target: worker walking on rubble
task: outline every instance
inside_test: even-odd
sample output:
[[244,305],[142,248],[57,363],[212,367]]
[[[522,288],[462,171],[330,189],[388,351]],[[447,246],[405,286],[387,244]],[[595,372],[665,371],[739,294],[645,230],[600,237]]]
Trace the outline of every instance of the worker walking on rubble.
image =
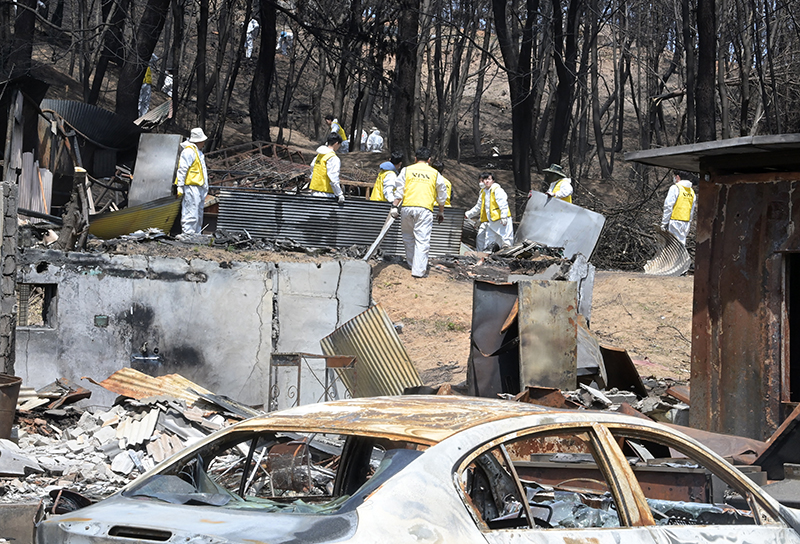
[[447,195],[447,189],[442,177],[430,164],[431,151],[426,147],[420,147],[415,154],[416,162],[400,171],[397,179],[392,214],[397,216],[396,207],[402,203],[401,226],[406,255],[406,261],[411,268],[412,277],[421,278],[427,275],[428,258],[433,221],[433,201],[438,204],[437,222],[442,223],[444,219],[444,205]]
[[511,246],[513,242],[513,226],[506,192],[494,181],[492,172],[481,172],[480,177],[481,190],[476,205],[465,213],[466,218],[470,219],[479,218],[479,224],[476,245],[477,251],[486,251],[495,246],[499,248]]
[[690,227],[691,221],[694,216],[696,205],[696,194],[693,189],[689,173],[682,171],[675,171],[673,179],[674,183],[670,188],[664,203],[661,225],[662,230],[667,230],[671,233],[685,246],[687,237]]
[[204,155],[202,151],[207,139],[201,127],[191,129],[189,139],[181,144],[183,149],[180,155],[176,178],[174,183],[177,187],[177,197],[182,198],[181,217],[182,235],[200,234],[202,227],[205,198],[208,192],[208,175]]
[[549,189],[545,192],[549,196],[554,197],[570,203],[572,202],[573,189],[571,179],[567,177],[562,167],[557,164],[551,164],[549,168],[542,170],[545,174],[545,182],[549,184]]
[[325,116],[325,122],[329,125],[331,133],[339,134],[341,145],[341,152],[346,154],[349,150],[349,142],[346,135],[345,131],[334,116],[329,114]]
[[[370,195],[370,201],[378,201],[391,202],[395,200],[395,193],[397,173],[401,167],[404,157],[402,152],[396,151],[391,153],[390,160],[383,163],[379,166],[380,170]],[[397,216],[397,209],[393,208],[394,215]]]
[[310,187],[313,196],[319,196],[339,199],[338,204],[343,204],[345,199],[340,182],[340,175],[341,161],[335,152],[340,149],[341,143],[340,135],[332,132],[328,136],[326,141],[327,145],[320,146],[316,149],[317,154],[311,165],[311,180]]

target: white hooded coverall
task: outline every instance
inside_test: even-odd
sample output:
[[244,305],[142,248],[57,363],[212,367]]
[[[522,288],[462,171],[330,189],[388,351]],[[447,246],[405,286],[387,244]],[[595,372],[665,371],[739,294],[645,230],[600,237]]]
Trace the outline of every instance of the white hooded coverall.
[[384,140],[379,131],[375,130],[371,132],[366,141],[366,150],[374,153],[378,153],[382,152],[383,148]]
[[[192,143],[185,140],[182,144],[183,150],[180,156],[176,179],[176,185],[184,192],[181,211],[181,226],[183,234],[197,234],[201,232],[202,227],[205,198],[208,192],[208,174],[203,152]],[[184,185],[189,168],[199,156],[203,181],[203,185]]]
[[[694,217],[696,206],[697,198],[692,188],[692,184],[690,180],[681,179],[671,186],[665,199],[661,225],[663,230],[667,230],[671,233],[685,246],[688,233],[690,229],[691,221]],[[693,198],[689,221],[684,221],[671,218],[672,214],[681,192],[680,187],[687,188],[692,191]]]
[[[338,197],[343,194],[340,183],[340,177],[341,159],[335,155],[328,159],[326,166],[327,174],[334,194],[320,191],[312,191],[312,196],[333,197]],[[326,145],[322,145],[317,148],[316,152],[318,156],[328,154],[334,150]],[[311,171],[310,176],[312,178],[316,161],[316,157],[311,163]]]
[[[475,206],[464,214],[470,219],[481,218],[481,201],[483,196],[486,217],[488,221],[480,223],[476,240],[476,250],[484,251],[496,243],[501,248],[513,245],[513,226],[506,192],[495,182],[487,189],[481,189]],[[491,200],[492,193],[500,211],[501,220],[491,221]],[[502,223],[505,218],[505,225]]]

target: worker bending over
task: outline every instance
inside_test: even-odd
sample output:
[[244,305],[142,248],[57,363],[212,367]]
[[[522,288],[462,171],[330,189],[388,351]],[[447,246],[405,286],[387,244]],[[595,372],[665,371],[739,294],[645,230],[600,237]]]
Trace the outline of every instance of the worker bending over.
[[433,205],[434,199],[438,206],[437,222],[441,223],[444,219],[444,205],[447,195],[446,185],[437,171],[429,165],[431,151],[426,147],[420,147],[415,154],[416,162],[400,171],[397,179],[393,206],[397,207],[402,201],[401,227],[407,262],[411,267],[412,276],[418,278],[426,277],[427,272],[428,258],[433,221]]
[[685,246],[687,237],[696,206],[696,195],[692,187],[692,183],[687,172],[675,170],[673,179],[674,183],[670,188],[664,203],[661,228],[670,232]]
[[[402,164],[404,156],[402,152],[396,151],[391,153],[390,160],[382,163],[379,167],[380,171],[376,179],[375,184],[371,192],[370,197],[370,201],[378,201],[393,202],[395,199],[395,193],[397,174]],[[397,209],[393,208],[393,215],[397,216]]]
[[476,205],[464,214],[469,219],[479,218],[478,232],[476,240],[476,250],[481,251],[486,251],[495,246],[499,248],[507,247],[513,244],[513,226],[506,192],[495,182],[492,173],[483,171],[480,175],[480,192]]
[[326,139],[327,145],[320,146],[316,149],[317,154],[311,165],[311,180],[310,187],[313,196],[319,196],[333,198],[337,198],[340,204],[344,203],[345,199],[340,183],[340,175],[341,161],[336,154],[341,145],[341,140],[338,134],[331,132]]

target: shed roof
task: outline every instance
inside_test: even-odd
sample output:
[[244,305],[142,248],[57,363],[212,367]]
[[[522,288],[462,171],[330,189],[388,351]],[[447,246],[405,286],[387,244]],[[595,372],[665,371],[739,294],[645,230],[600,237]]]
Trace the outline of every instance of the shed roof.
[[648,165],[696,172],[729,174],[777,171],[800,171],[800,134],[780,134],[776,135],[751,136],[631,152],[624,155],[625,160]]

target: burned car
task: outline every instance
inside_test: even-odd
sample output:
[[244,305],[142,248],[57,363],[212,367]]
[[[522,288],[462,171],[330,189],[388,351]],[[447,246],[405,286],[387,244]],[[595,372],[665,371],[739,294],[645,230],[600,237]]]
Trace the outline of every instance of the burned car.
[[113,496],[90,506],[42,521],[37,528],[38,544],[131,542],[210,543],[422,542],[497,543],[509,542],[674,543],[718,541],[729,543],[800,543],[799,526],[793,512],[779,504],[720,457],[689,438],[662,425],[607,412],[554,410],[516,402],[453,396],[407,397],[353,399],[300,407],[253,418],[216,433],[168,459]]

